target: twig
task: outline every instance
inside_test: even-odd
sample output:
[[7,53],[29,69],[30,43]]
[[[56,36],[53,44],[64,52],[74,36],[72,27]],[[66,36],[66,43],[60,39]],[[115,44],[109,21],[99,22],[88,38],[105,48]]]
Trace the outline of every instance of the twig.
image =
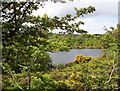
[[27,69],[29,68],[23,66],[19,64],[18,63],[19,66],[24,68]]
[[[119,70],[119,69],[114,67],[119,64],[117,63],[115,64],[113,64],[113,70],[111,72],[109,79],[103,86],[107,84],[113,79],[115,78],[112,78],[112,76],[115,70]],[[103,87],[101,86],[97,87],[92,88],[94,89]],[[91,91],[91,90],[90,89],[90,91]]]
[[12,77],[15,82],[15,83],[18,87],[20,89],[23,91],[24,89],[21,87],[20,86],[15,79],[13,72],[11,70],[11,68],[10,70],[7,66],[6,69],[7,67]]
[[114,64],[113,62],[113,70],[111,72],[109,79],[104,85],[108,84],[112,79],[113,72],[118,68],[115,68],[116,65],[118,65],[118,63]]
[[120,88],[120,87],[116,87],[111,91],[115,91],[114,90],[116,91],[115,89],[119,90]]
[[9,69],[8,69],[10,72],[13,79],[18,87],[23,91],[23,88],[21,87],[20,86],[15,79],[15,78],[11,70]]
[[113,72],[116,70],[114,69],[111,71],[110,78],[104,85],[105,85],[111,81],[112,79]]

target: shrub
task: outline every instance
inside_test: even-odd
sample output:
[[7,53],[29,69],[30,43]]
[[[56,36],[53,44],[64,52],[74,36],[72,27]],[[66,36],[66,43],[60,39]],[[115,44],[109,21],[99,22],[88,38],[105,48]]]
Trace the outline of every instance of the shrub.
[[33,90],[47,89],[52,89],[56,88],[56,87],[59,83],[51,79],[53,78],[49,75],[47,74],[42,74],[38,73],[37,76],[32,76],[32,80],[31,85]]
[[73,63],[77,63],[89,61],[93,58],[91,57],[86,57],[82,55],[77,55],[75,60],[71,62]]

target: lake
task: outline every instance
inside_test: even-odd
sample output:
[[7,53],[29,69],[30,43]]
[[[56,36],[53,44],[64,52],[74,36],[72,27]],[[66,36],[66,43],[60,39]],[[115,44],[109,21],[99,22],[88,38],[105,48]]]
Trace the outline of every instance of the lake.
[[103,53],[105,53],[105,51],[101,51],[101,49],[72,49],[68,52],[64,52],[66,51],[61,52],[51,53],[49,51],[52,61],[53,59],[53,63],[69,63],[73,61],[75,59],[76,55],[80,55],[80,54],[85,56],[96,57],[102,54]]

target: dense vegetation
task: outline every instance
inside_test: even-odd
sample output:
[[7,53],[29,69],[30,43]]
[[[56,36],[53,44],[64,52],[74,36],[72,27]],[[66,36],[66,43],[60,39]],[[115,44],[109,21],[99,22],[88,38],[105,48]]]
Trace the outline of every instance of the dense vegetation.
[[104,38],[108,36],[110,39],[110,35],[102,34],[103,35],[97,34],[99,35],[89,34],[74,35],[70,34],[72,35],[66,34],[61,34],[63,35],[59,34],[54,34],[51,36],[49,36],[49,39],[51,42],[52,43],[55,45],[56,49],[56,51],[59,50],[57,51],[61,51],[65,49],[67,50],[65,51],[69,51],[69,49],[82,49],[86,48],[87,50],[87,48],[94,49],[105,49],[109,47],[108,43],[112,42],[112,40],[107,40]]
[[[47,16],[46,14],[42,17],[38,16],[36,17],[31,14],[33,10],[37,10],[39,6],[44,6],[40,3],[28,2],[3,2],[1,8],[2,6],[2,24],[3,22],[2,31],[3,41],[2,50],[2,56],[3,54],[2,63],[2,80],[3,90],[9,90],[7,89],[16,90],[23,90],[27,91],[28,90],[39,91],[45,89],[52,89],[56,90],[65,89],[72,89],[79,90],[84,91],[82,90],[99,89],[113,89],[120,85],[118,83],[117,85],[118,71],[114,69],[118,67],[118,52],[119,40],[118,40],[120,29],[120,25],[117,25],[117,29],[111,28],[113,30],[107,30],[106,34],[101,35],[97,35],[85,34],[88,32],[79,28],[79,24],[85,24],[81,21],[75,23],[69,24],[69,22],[74,21],[79,17],[94,12],[95,8],[91,6],[87,8],[83,8],[79,9],[75,8],[76,13],[75,17],[69,14],[63,17],[58,17],[56,16],[52,18]],[[72,48],[98,48],[107,49],[108,53],[104,54],[97,58],[92,59],[88,62],[84,62],[75,63],[71,65],[61,65],[61,69],[52,70],[52,61],[47,51],[53,52],[58,51],[68,51]],[[53,35],[51,31],[55,29],[67,30],[64,35],[54,34]],[[76,31],[82,35],[74,36],[72,35]],[[31,23],[31,25],[24,24],[26,23]]]

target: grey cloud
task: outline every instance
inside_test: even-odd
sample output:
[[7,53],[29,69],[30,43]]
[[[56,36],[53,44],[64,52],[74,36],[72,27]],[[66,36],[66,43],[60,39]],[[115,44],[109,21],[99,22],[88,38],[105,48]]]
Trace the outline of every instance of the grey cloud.
[[84,19],[85,18],[93,17],[100,16],[113,17],[117,17],[118,15],[118,2],[116,1],[117,2],[112,1],[114,2],[88,2],[84,3],[86,2],[79,2],[81,1],[78,2],[77,0],[76,4],[74,1],[72,5],[72,3],[70,4],[71,3],[66,3],[66,5],[61,7],[63,10],[60,12],[58,12],[59,17],[60,16],[64,16],[64,15],[69,13],[70,14],[76,15],[75,14],[74,7],[81,8],[87,7],[91,5],[95,7],[96,9],[96,11],[92,14],[85,15]]
[[41,9],[44,14],[44,12],[47,13],[50,17],[57,16],[61,17],[67,15],[65,14],[70,14],[75,15],[75,12],[74,7],[75,7],[79,8],[77,9],[87,7],[91,5],[95,7],[96,7],[96,11],[94,13],[85,15],[84,17],[80,17],[80,20],[84,21],[85,18],[85,24],[83,28],[84,29],[88,30],[89,33],[103,33],[106,31],[102,30],[103,26],[105,26],[109,27],[117,24],[118,20],[117,21],[118,13],[118,0],[105,0],[107,1],[103,0],[94,0],[97,2],[92,1],[91,3],[90,0],[88,0],[88,3],[87,0],[82,0],[85,2],[81,2],[81,0],[80,1],[76,1],[72,3],[73,2],[68,3],[60,4],[62,3],[50,4],[52,3],[45,4],[48,6],[44,9]]

